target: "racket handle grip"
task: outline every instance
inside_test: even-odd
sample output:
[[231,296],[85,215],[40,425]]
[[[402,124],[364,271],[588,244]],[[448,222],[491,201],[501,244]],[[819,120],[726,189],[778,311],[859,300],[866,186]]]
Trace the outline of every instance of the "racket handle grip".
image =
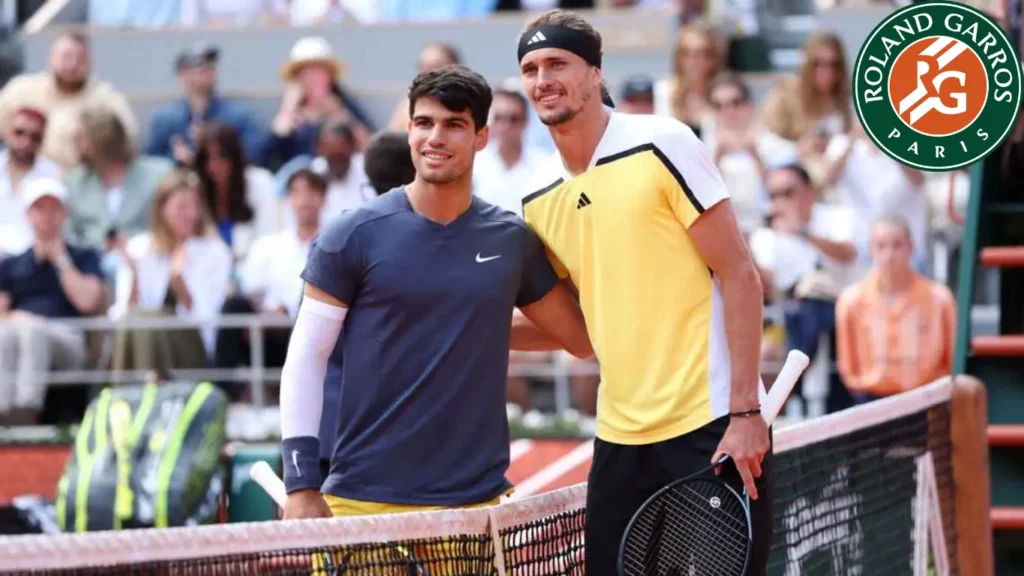
[[768,426],[772,424],[787,401],[792,390],[801,375],[808,366],[810,361],[809,356],[798,350],[792,350],[788,354],[785,362],[773,385],[762,402],[761,413]]
[[252,465],[249,471],[249,475],[251,479],[263,488],[279,507],[284,508],[287,499],[287,495],[284,483],[273,470],[267,462],[263,461],[259,461]]

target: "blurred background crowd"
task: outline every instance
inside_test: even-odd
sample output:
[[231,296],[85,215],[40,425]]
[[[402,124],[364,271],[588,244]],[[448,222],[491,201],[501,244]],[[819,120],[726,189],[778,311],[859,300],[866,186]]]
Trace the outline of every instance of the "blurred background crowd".
[[[519,89],[514,59],[515,34],[529,12],[555,7],[597,9],[595,22],[605,35],[608,83],[620,113],[666,115],[688,124],[707,146],[723,175],[762,277],[767,308],[763,355],[766,380],[789,348],[821,358],[825,377],[789,411],[817,415],[926,383],[950,372],[955,318],[953,293],[959,221],[969,191],[968,173],[934,174],[909,169],[883,154],[862,131],[851,104],[851,60],[878,17],[902,2],[743,0],[431,0],[94,0],[9,3],[9,25],[41,30],[30,37],[8,34],[0,58],[25,52],[25,67],[3,61],[9,73],[0,97],[0,424],[23,424],[80,420],[93,384],[111,382],[110,374],[140,371],[168,379],[182,370],[207,371],[237,404],[252,403],[254,390],[240,369],[257,368],[269,386],[256,392],[261,403],[274,404],[273,368],[280,368],[303,286],[299,278],[311,241],[333,217],[413,179],[404,132],[408,112],[402,91],[416,72],[461,62],[481,70],[494,84],[490,142],[473,168],[476,195],[517,213],[530,175],[553,145]],[[509,384],[510,412],[593,415],[598,384],[594,361],[573,361],[560,354],[514,354]],[[202,323],[223,314],[261,317],[258,329]],[[127,319],[180,319],[174,330],[142,328]],[[164,29],[159,50],[136,29]],[[566,384],[561,400],[550,384],[557,371]],[[269,45],[288,47],[272,54],[259,35],[277,34]],[[245,83],[258,76],[264,87],[255,97]],[[373,84],[374,76],[401,79]],[[394,54],[412,43],[417,51]],[[99,319],[92,325],[68,319]]]

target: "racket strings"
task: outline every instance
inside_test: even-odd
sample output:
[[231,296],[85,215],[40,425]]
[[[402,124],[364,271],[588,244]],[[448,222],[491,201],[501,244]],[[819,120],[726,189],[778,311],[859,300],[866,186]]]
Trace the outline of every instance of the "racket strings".
[[695,480],[678,484],[660,494],[635,520],[626,541],[623,558],[623,566],[626,575],[679,576],[740,576],[744,569],[750,542],[749,526],[744,502],[732,491],[717,481]]

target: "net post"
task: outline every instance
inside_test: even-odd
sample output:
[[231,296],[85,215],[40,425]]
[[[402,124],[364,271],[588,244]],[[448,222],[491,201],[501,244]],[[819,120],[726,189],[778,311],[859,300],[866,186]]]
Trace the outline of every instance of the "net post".
[[952,380],[951,405],[951,429],[953,476],[955,488],[956,530],[958,537],[956,541],[958,564],[961,573],[982,576],[990,576],[994,574],[992,531],[990,516],[991,499],[989,454],[987,436],[987,394],[983,383],[976,378],[965,375],[955,375]]
[[498,522],[493,509],[488,511],[488,524],[493,542],[494,558],[494,564],[497,576],[507,576],[504,558],[504,554],[499,526]]

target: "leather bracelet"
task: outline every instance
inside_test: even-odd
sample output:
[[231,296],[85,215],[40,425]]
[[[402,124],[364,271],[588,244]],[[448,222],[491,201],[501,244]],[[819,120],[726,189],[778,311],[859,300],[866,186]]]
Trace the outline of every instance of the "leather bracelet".
[[750,417],[761,414],[761,408],[754,409],[740,412],[730,412],[729,415],[731,417]]

